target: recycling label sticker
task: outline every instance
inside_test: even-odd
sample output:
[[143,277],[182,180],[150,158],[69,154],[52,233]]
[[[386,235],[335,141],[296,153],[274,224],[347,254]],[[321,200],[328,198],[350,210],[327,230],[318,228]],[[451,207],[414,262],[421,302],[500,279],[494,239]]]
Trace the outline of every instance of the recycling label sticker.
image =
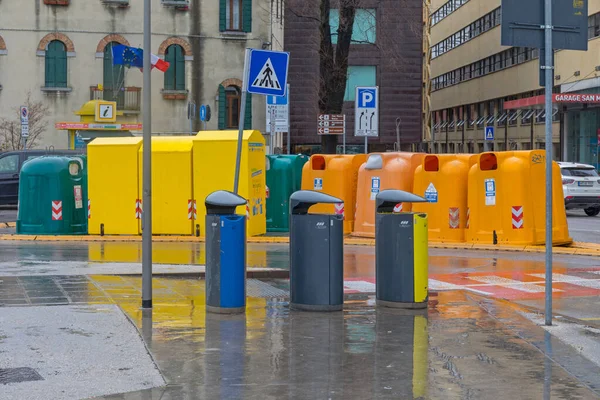
[[370,199],[374,201],[377,195],[380,191],[380,178],[378,177],[372,177],[371,180]]
[[430,183],[425,192],[425,196],[424,196],[427,201],[428,202],[433,203],[437,203],[438,201],[438,192],[433,183]]
[[323,179],[321,178],[314,178],[314,187],[313,187],[315,191],[319,191],[323,190]]

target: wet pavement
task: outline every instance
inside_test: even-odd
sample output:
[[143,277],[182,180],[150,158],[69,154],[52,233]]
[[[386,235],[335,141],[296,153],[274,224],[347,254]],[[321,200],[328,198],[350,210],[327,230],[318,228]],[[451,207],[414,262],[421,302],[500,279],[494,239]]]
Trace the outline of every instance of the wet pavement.
[[[436,250],[430,251],[430,299],[428,311],[410,312],[374,307],[374,248],[348,245],[345,249],[345,310],[337,313],[290,312],[288,306],[289,279],[248,279],[247,313],[240,316],[219,316],[205,313],[204,280],[188,274],[153,278],[153,310],[140,310],[141,284],[140,276],[105,275],[105,266],[139,269],[141,251],[139,243],[86,243],[0,242],[0,322],[5,311],[50,306],[61,308],[117,306],[139,331],[167,386],[103,396],[107,399],[313,399],[364,398],[389,399],[419,398],[436,399],[488,399],[506,398],[583,399],[600,398],[600,358],[586,356],[587,349],[600,349],[600,331],[558,323],[553,335],[543,329],[526,307],[543,307],[543,254]],[[600,297],[590,291],[600,290],[600,262],[594,257],[555,256],[555,311],[593,322]],[[198,266],[204,263],[203,243],[154,243],[154,262]],[[289,269],[288,245],[252,245],[248,245],[248,265],[254,268]],[[71,269],[76,262],[77,272],[59,273]],[[2,355],[11,358],[10,348]],[[45,385],[44,380],[29,385]]]
[[[344,312],[333,313],[290,312],[285,293],[285,282],[263,282],[249,291],[246,315],[228,316],[205,313],[204,281],[195,279],[154,278],[154,309],[139,310],[141,279],[134,277],[105,276],[69,277],[46,276],[33,279],[15,278],[30,300],[33,293],[46,296],[62,292],[68,301],[94,304],[117,304],[137,328],[166,382],[166,386],[106,396],[105,399],[310,399],[372,398],[377,399],[482,399],[513,398],[594,399],[600,394],[600,368],[569,346],[547,334],[508,304],[461,292],[443,292],[431,297],[429,310],[412,312],[374,307],[373,295],[347,294]],[[31,382],[41,388],[46,382]]]

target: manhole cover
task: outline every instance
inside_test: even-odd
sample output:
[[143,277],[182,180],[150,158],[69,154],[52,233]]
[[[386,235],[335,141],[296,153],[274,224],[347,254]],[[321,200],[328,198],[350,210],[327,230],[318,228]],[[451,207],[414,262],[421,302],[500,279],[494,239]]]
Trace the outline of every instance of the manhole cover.
[[0,384],[18,383],[23,382],[44,380],[37,371],[31,368],[27,367],[19,367],[21,368],[16,368],[0,369]]

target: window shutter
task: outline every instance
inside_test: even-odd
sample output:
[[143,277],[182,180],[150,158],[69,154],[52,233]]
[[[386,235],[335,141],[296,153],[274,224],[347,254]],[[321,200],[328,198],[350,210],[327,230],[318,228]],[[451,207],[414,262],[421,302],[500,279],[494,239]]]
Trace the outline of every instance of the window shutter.
[[251,32],[252,30],[252,0],[241,0],[242,2],[242,27],[244,32]]
[[55,80],[55,64],[54,55],[51,49],[47,49],[45,57],[45,87],[56,87]]
[[247,93],[245,108],[244,129],[248,130],[252,129],[252,95],[251,93]]
[[226,31],[227,27],[226,14],[226,1],[228,0],[219,0],[219,29],[221,32]]
[[176,85],[175,90],[186,90],[185,62],[185,58],[183,54],[183,50],[181,46],[177,45],[176,48],[175,65],[175,71],[176,73],[175,80]]
[[170,63],[170,66],[164,74],[164,90],[175,90],[176,69],[175,56],[176,51],[175,50],[175,46],[171,45],[166,49],[165,56],[165,60]]
[[57,56],[56,61],[57,59],[56,66],[56,87],[67,87],[67,56],[66,52],[63,47],[63,49],[59,50]]
[[226,113],[226,96],[225,89],[223,85],[219,85],[219,96],[218,107],[219,105],[218,114],[218,129],[221,130],[225,129]]

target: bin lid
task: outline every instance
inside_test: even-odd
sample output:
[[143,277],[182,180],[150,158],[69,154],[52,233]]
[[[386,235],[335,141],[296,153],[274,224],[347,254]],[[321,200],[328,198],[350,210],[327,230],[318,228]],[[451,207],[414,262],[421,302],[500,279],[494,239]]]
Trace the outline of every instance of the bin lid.
[[377,194],[376,199],[376,212],[392,212],[395,206],[399,203],[418,203],[427,202],[425,198],[405,191],[397,190],[383,190]]
[[247,204],[247,200],[240,196],[232,192],[222,190],[218,190],[208,195],[205,200],[205,203],[207,214],[226,215],[234,214],[237,207]]
[[291,214],[307,214],[310,207],[316,204],[323,203],[327,204],[344,203],[344,201],[340,199],[321,192],[306,190],[301,190],[293,193],[290,197],[290,206]]

